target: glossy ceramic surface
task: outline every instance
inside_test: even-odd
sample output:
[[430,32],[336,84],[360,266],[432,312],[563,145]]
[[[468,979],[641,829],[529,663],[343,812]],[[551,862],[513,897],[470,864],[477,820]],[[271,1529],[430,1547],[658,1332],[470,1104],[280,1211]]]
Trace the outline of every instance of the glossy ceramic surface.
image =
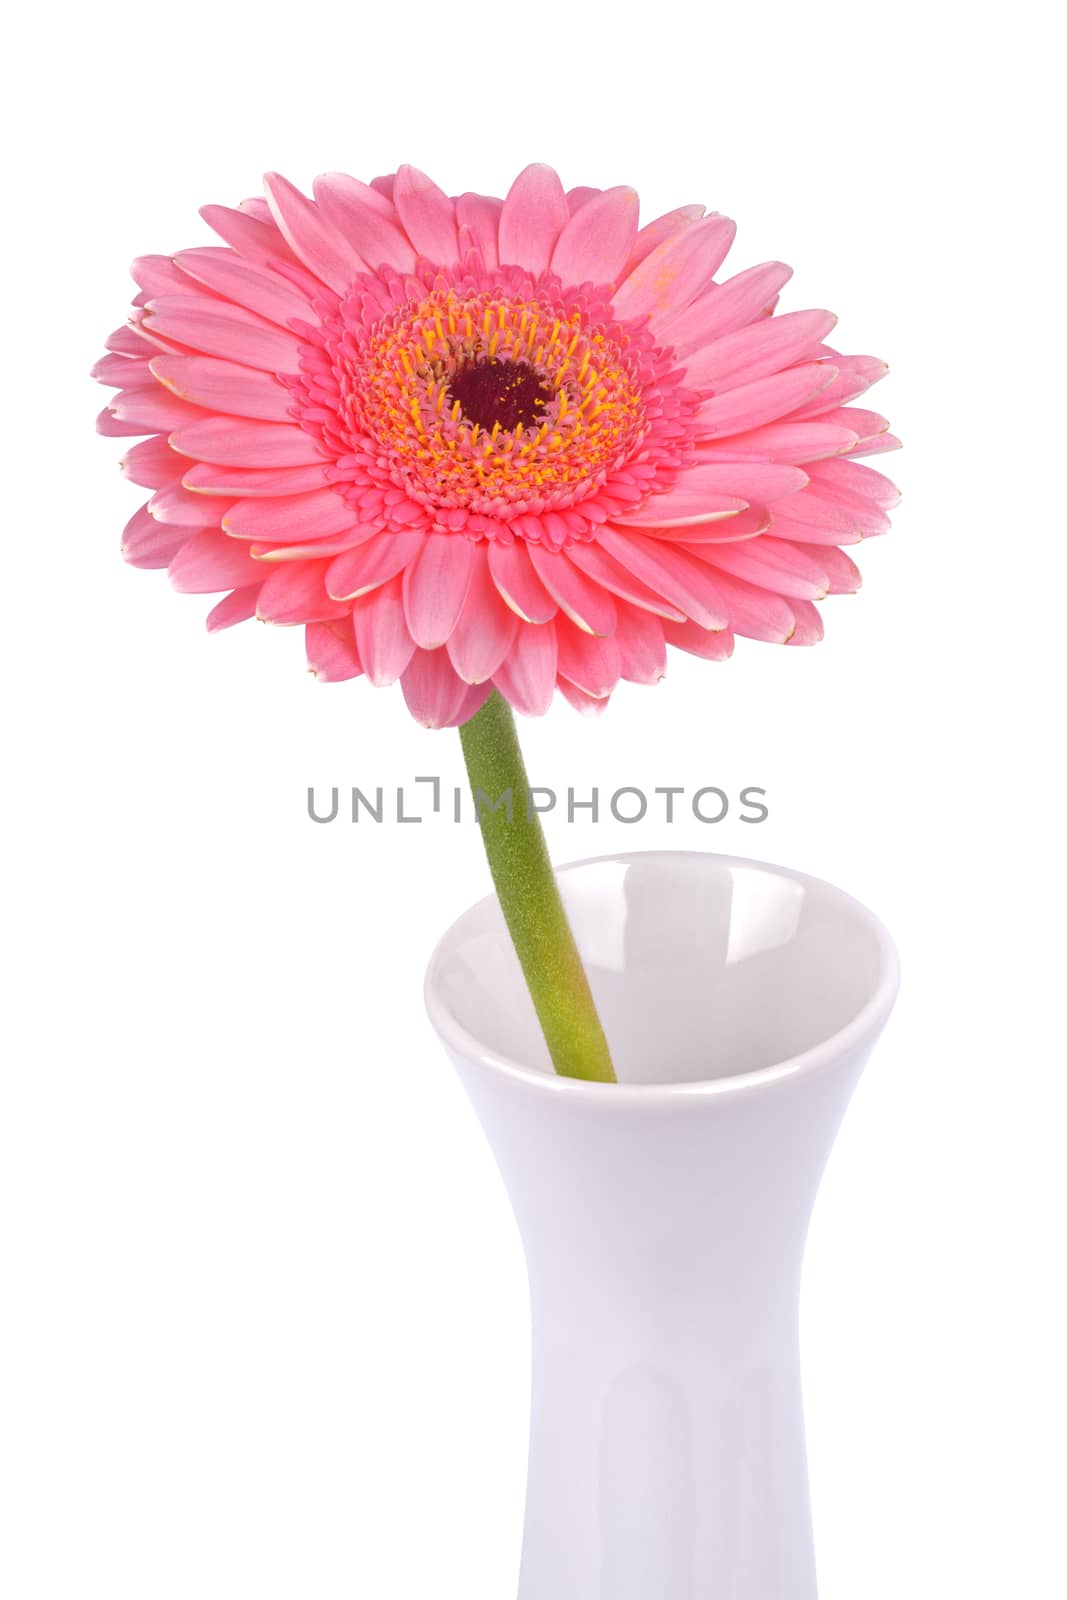
[[658,853],[600,859],[561,868],[560,884],[616,1061],[619,1085],[584,1084],[553,1075],[495,898],[481,902],[454,923],[432,958],[427,978],[428,1008],[492,1145],[520,1227],[529,1269],[533,1327],[533,1376],[529,1478],[519,1600],[814,1600],[816,1593],[798,1364],[797,1313],[804,1237],[821,1173],[855,1083],[896,997],[897,961],[890,938],[871,913],[831,885],[773,866],[704,854]]

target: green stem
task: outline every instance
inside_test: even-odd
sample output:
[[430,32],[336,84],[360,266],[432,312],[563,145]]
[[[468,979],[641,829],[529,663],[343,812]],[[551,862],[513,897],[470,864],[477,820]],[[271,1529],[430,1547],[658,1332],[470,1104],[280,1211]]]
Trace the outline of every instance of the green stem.
[[540,820],[529,801],[529,784],[511,709],[495,689],[478,713],[460,728],[462,747],[493,881],[557,1074],[605,1082],[616,1081],[608,1047],[553,872]]

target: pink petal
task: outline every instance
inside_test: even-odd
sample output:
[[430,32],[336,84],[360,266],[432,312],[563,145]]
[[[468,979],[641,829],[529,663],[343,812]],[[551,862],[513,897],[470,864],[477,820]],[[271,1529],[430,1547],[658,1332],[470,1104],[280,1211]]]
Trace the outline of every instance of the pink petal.
[[701,558],[707,560],[717,573],[725,572],[778,594],[812,600],[823,598],[829,590],[830,578],[825,565],[813,554],[808,554],[789,542],[766,535],[744,544],[701,548]]
[[[93,365],[89,376],[102,384],[119,389],[148,385],[152,377],[147,359],[136,360],[128,355],[108,353]],[[151,353],[145,348],[146,357]]]
[[764,311],[792,275],[792,269],[782,262],[769,262],[746,270],[719,284],[713,284],[684,310],[662,318],[658,324],[659,336],[682,356],[702,347],[714,339],[747,325]]
[[175,395],[191,404],[237,416],[272,421],[288,421],[294,409],[293,395],[269,373],[235,363],[210,357],[158,355],[150,363],[151,374]]
[[277,227],[297,257],[312,273],[340,295],[345,294],[358,274],[366,270],[366,264],[359,253],[335,226],[326,220],[317,206],[278,173],[267,173],[264,178],[264,191]]
[[662,618],[681,622],[685,620],[684,613],[638,579],[621,563],[610,556],[598,543],[580,543],[569,548],[567,554],[572,563],[604,589],[642,609]]
[[210,294],[196,283],[190,283],[188,278],[169,256],[139,256],[130,265],[131,274],[141,290],[134,302],[134,306],[144,306],[144,302],[158,294],[203,294],[210,300]]
[[888,419],[875,412],[854,406],[842,406],[821,414],[816,425],[830,425],[847,429],[855,433],[861,442],[866,442],[879,436],[889,429]]
[[193,527],[161,524],[150,514],[146,506],[142,506],[127,523],[122,536],[121,555],[128,564],[140,569],[155,570],[167,567],[178,552],[198,531]]
[[458,674],[468,683],[479,684],[490,680],[510,649],[520,623],[517,616],[500,595],[490,572],[488,554],[483,546],[475,546],[478,555],[465,603],[457,623],[448,640],[449,657]]
[[852,457],[866,456],[883,453],[901,448],[902,440],[887,432],[862,442],[851,453]]
[[168,569],[172,585],[179,593],[210,593],[259,583],[263,576],[262,570],[250,556],[245,546],[236,543],[217,530],[202,530],[186,541],[173,558]]
[[186,277],[186,293],[189,276],[234,303],[287,330],[295,319],[315,325],[320,320],[307,297],[289,281],[270,269],[245,260],[230,250],[216,247],[203,247],[180,252],[174,259]]
[[573,215],[578,210],[603,192],[600,188],[586,186],[577,186],[565,192],[569,214]]
[[434,651],[416,650],[401,679],[402,690],[409,710],[414,718],[425,727],[435,729],[457,725],[474,713],[469,708],[473,705],[475,709],[488,692],[488,687],[473,690],[454,671],[445,650],[441,648]]
[[[820,509],[819,526],[827,531],[836,524],[829,516],[824,516],[823,512],[832,510],[846,520],[845,535],[840,542],[847,543],[855,542],[846,534],[856,529],[864,538],[891,531],[891,520],[888,514],[871,501],[858,494],[853,495],[844,490],[813,480],[808,492],[807,512],[815,502],[813,497],[817,496]],[[785,503],[792,508],[797,503],[791,499]]]
[[225,417],[209,417],[204,420],[180,428],[170,437],[174,448],[194,459],[210,461],[223,466],[252,467],[287,467],[313,464],[322,461],[322,448],[311,434],[296,426]]
[[[158,351],[180,354],[193,354],[197,352],[175,338],[164,336],[163,332],[151,329],[148,313],[145,307],[135,305],[129,316],[130,326],[145,343],[151,347],[150,354]],[[180,298],[198,301],[202,306],[225,310],[227,303],[211,296],[194,294]]]
[[568,618],[586,634],[608,636],[614,631],[616,620],[616,606],[610,593],[571,562],[566,553],[550,551],[532,544],[528,549],[529,557],[535,571],[549,593]]
[[718,338],[686,359],[684,380],[687,386],[698,390],[736,388],[815,356],[819,343],[836,322],[836,317],[828,311],[808,310],[768,318]]
[[329,566],[326,582],[330,594],[338,599],[351,601],[387,582],[401,572],[418,553],[426,536],[420,529],[405,532],[381,534],[356,548],[337,557]]
[[875,470],[850,461],[822,461],[812,468],[811,477],[817,491],[827,498],[862,510],[869,504],[884,511],[894,508],[900,501],[900,492],[892,481]]
[[635,530],[622,531],[607,527],[600,530],[599,544],[644,583],[678,607],[686,616],[707,628],[725,628],[729,620],[722,596],[703,564],[669,545],[646,537]]
[[373,212],[390,220],[399,227],[396,209],[392,199],[393,178],[371,180],[369,184],[338,172],[329,172],[316,179],[313,185],[316,198],[320,198],[320,188],[341,189],[350,197],[358,200]]
[[705,442],[699,449],[699,458],[705,461],[773,461],[779,463],[807,464],[820,459],[834,457],[852,449],[857,441],[857,435],[846,428],[821,421],[807,422],[785,422],[773,423],[719,440]]
[[657,218],[639,229],[629,258],[623,270],[623,278],[628,277],[652,251],[667,239],[691,226],[703,218],[705,209],[702,205],[687,205],[675,209]]
[[358,521],[357,515],[339,494],[328,487],[311,493],[240,500],[230,507],[222,523],[225,532],[235,538],[270,543],[303,541],[329,537],[353,529]]
[[499,265],[498,232],[499,222],[502,211],[502,201],[472,193],[467,193],[459,197],[456,203],[456,216],[458,225],[468,227],[480,251],[487,270],[492,271]]
[[791,598],[789,604],[794,614],[795,630],[784,643],[793,646],[809,646],[821,641],[824,631],[821,615],[817,607],[810,601]]
[[287,561],[311,559],[319,560],[336,557],[381,536],[377,524],[367,526],[356,526],[338,535],[314,538],[305,542],[285,543],[271,543],[251,542],[250,548],[253,555],[268,566]]
[[580,714],[591,717],[598,716],[606,709],[610,697],[594,698],[578,687],[565,677],[560,676],[557,680],[557,686],[561,695]]
[[559,276],[565,285],[579,285],[588,282],[598,285],[613,284],[624,268],[633,247],[637,232],[639,200],[634,189],[620,186],[605,191],[591,199],[572,215],[560,235],[552,254],[551,270]]
[[[829,575],[829,594],[850,594],[858,592],[862,585],[862,574],[856,565],[842,550],[832,547],[818,549],[818,560]],[[799,547],[798,553],[803,553],[803,547]]]
[[748,502],[739,496],[703,489],[695,474],[699,469],[695,468],[681,476],[674,485],[662,492],[651,495],[644,503],[629,511],[614,514],[613,521],[621,526],[675,527],[710,522],[729,517],[748,508]]
[[151,514],[159,521],[178,525],[208,527],[218,530],[222,519],[228,508],[228,504],[222,500],[190,494],[180,482],[173,482],[158,490],[148,503]]
[[177,399],[154,380],[150,385],[123,391],[113,397],[106,410],[117,420],[133,431],[144,433],[166,431],[192,423],[203,417],[202,411]]
[[499,253],[501,262],[518,265],[536,275],[547,270],[557,241],[570,218],[560,178],[550,166],[536,163],[525,168],[514,181],[505,200],[499,223]]
[[326,486],[328,466],[325,462],[286,468],[249,468],[227,467],[218,464],[197,462],[188,467],[182,480],[185,487],[191,491],[225,496],[232,500],[245,497],[299,494]]
[[[833,533],[847,540],[849,535],[863,531],[863,517],[855,510],[820,496],[813,483],[799,494],[782,497],[774,506],[776,529],[779,522],[813,528],[820,533]],[[876,518],[882,515],[876,508],[869,507],[869,516]]]
[[728,518],[701,524],[684,524],[680,526],[647,528],[642,530],[651,538],[683,545],[736,543],[757,537],[771,527],[773,519],[771,508],[757,505]]
[[476,561],[475,544],[460,535],[434,533],[424,536],[421,550],[404,571],[403,594],[406,619],[410,633],[420,649],[435,650],[447,641],[455,627],[466,600]]
[[624,281],[613,297],[613,304],[618,317],[629,318],[650,314],[652,330],[658,329],[658,319],[686,307],[712,279],[728,252],[737,227],[730,219],[714,213],[689,228],[674,234],[657,246]]
[[164,436],[156,435],[135,445],[128,450],[121,463],[122,474],[130,481],[143,487],[157,489],[179,481],[183,466],[182,459],[171,449]]
[[299,342],[293,334],[284,331],[232,303],[200,297],[175,295],[161,297],[148,303],[143,325],[146,331],[154,331],[195,351],[273,373],[296,374],[299,369]]
[[363,669],[356,643],[351,620],[345,617],[325,622],[314,622],[307,625],[305,637],[308,667],[320,681],[333,682],[351,679],[362,674]]
[[716,580],[728,610],[730,631],[765,642],[786,643],[797,626],[789,601],[781,595],[762,588],[720,570],[716,572]]
[[134,422],[122,421],[117,418],[109,407],[105,407],[97,416],[95,425],[97,433],[105,437],[132,437],[149,433],[152,429]]
[[819,401],[814,398],[829,389],[836,377],[836,370],[821,363],[809,363],[742,385],[703,402],[697,413],[700,437],[708,438],[732,435],[790,416],[795,420],[806,414],[806,403],[818,408]]
[[127,355],[135,359],[149,356],[152,352],[145,339],[138,329],[127,324],[112,333],[105,342],[105,348],[108,352]]
[[467,694],[455,718],[453,725],[458,727],[464,724],[476,715],[490,695],[493,687],[491,683],[468,686]]
[[138,257],[131,264],[130,273],[146,298],[167,294],[188,294],[193,292],[193,286],[171,257],[156,254]]
[[262,195],[256,195],[244,199],[239,202],[239,209],[262,223],[273,225],[273,217],[268,203]]
[[853,545],[862,541],[864,534],[854,520],[850,526],[821,526],[808,522],[803,522],[779,509],[784,502],[778,502],[774,508],[773,525],[774,536],[788,539],[793,542],[821,549],[841,545]]
[[217,234],[243,258],[265,266],[276,260],[292,261],[296,259],[275,225],[257,220],[242,211],[218,205],[208,205],[201,208],[200,215]]
[[[727,462],[704,460],[685,470],[678,483],[697,495],[743,498],[746,502],[763,504],[802,490],[809,481],[807,473],[797,466],[755,461]],[[654,496],[649,504],[654,506],[657,500]]]
[[453,203],[431,179],[412,165],[403,165],[398,170],[394,185],[393,200],[405,230],[417,253],[438,265],[451,265],[459,259],[458,238]]
[[618,649],[621,674],[626,680],[652,686],[659,682],[666,672],[666,653],[663,623],[656,617],[631,607],[621,608],[614,640]]
[[391,204],[383,207],[382,198],[374,189],[345,174],[331,173],[315,179],[314,192],[322,213],[331,225],[344,236],[374,272],[384,265],[402,273],[412,272],[417,254],[396,220],[396,214]]
[[210,611],[206,619],[206,628],[209,633],[217,632],[251,619],[255,616],[258,597],[261,585],[259,582],[236,589],[229,594]]
[[681,624],[665,623],[663,629],[666,643],[707,660],[723,661],[733,654],[734,636],[729,630],[709,631],[699,627],[695,622],[687,621]]
[[842,406],[865,392],[888,371],[884,363],[867,356],[847,356],[835,354],[829,358],[827,370],[833,370],[834,378],[817,397],[800,406],[791,414],[795,420],[811,418]]
[[356,600],[352,612],[356,642],[368,679],[377,687],[384,687],[396,681],[406,669],[415,651],[415,643],[408,630],[404,612],[401,576],[397,575],[384,584]]
[[527,545],[520,539],[509,545],[492,543],[489,548],[489,569],[494,582],[503,599],[522,621],[535,624],[548,622],[558,612],[558,605],[548,593],[532,566]]
[[541,625],[521,624],[517,632],[511,650],[493,676],[493,683],[515,709],[528,716],[542,716],[549,708],[555,688],[558,655],[555,622],[549,622]]
[[617,685],[621,671],[620,652],[613,638],[592,637],[564,617],[555,622],[558,652],[557,672],[594,698],[606,698]]
[[309,622],[333,620],[351,614],[348,605],[337,602],[328,595],[323,581],[327,563],[320,561],[291,562],[272,569],[261,588],[256,613],[261,620],[286,625],[305,624]]

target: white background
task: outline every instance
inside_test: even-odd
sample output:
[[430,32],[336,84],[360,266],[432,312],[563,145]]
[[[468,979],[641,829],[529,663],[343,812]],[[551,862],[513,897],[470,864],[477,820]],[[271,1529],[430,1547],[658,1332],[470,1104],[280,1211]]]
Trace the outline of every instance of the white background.
[[804,1303],[806,1394],[823,1600],[1062,1597],[1064,1131],[1062,794],[1057,770],[1064,626],[1061,216],[1052,46],[1032,7],[850,5],[612,8],[110,5],[63,12],[36,7],[9,28],[5,276],[3,599],[9,953],[2,1127],[2,1593],[11,1600],[508,1599],[514,1592],[525,1465],[527,1309],[518,1240],[488,1150],[421,1011],[421,971],[437,934],[488,884],[476,831],[444,823],[314,826],[305,815],[306,786],[399,785],[424,772],[462,781],[456,734],[420,731],[394,691],[320,686],[304,673],[300,631],[248,626],[208,640],[204,604],[120,563],[117,533],[140,500],[116,472],[122,444],[92,435],[103,393],[84,376],[129,302],[128,259],[209,240],[196,207],[253,193],[269,167],[302,184],[331,167],[369,177],[411,159],[451,191],[501,192],[530,159],[554,162],[568,185],[634,183],[648,215],[694,200],[739,219],[733,269],[778,256],[797,267],[784,305],[834,307],[841,347],[886,357],[894,371],[873,395],[908,445],[883,463],[906,490],[894,533],[862,550],[864,594],[827,602],[828,640],[813,652],[742,643],[726,667],[679,657],[659,690],[623,688],[599,724],[560,707],[523,733],[535,781],[608,794],[620,784],[767,788],[767,823],[549,823],[556,858],[664,846],[750,853],[830,877],[872,905],[899,939],[906,983],[828,1170],[811,1235]]

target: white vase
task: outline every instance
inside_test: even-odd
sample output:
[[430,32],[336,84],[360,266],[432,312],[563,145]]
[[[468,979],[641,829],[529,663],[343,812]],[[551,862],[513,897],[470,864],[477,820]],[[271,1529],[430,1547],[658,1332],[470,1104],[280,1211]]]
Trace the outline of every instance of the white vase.
[[554,1075],[495,896],[473,907],[443,936],[426,976],[429,1012],[485,1129],[508,1190],[525,1247],[531,1291],[533,1367],[529,1478],[518,1600],[814,1600],[816,1589],[798,1360],[798,1298],[805,1233],[820,1176],[854,1085],[896,998],[897,962],[890,938],[869,911],[833,886],[786,869],[711,854],[664,852],[597,859],[560,868],[560,885],[614,1056],[618,1085],[585,1083]]

